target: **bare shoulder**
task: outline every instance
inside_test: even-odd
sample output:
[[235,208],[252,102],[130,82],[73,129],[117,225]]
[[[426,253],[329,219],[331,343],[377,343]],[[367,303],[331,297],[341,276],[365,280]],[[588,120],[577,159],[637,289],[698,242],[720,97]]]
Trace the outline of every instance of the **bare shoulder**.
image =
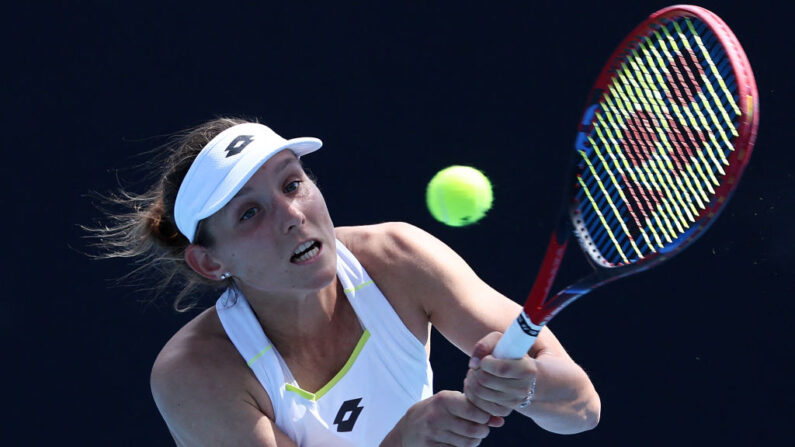
[[406,287],[406,284],[417,284],[417,273],[422,270],[419,266],[424,258],[419,249],[433,237],[415,226],[400,222],[391,222],[373,225],[348,227],[340,227],[336,229],[338,239],[353,253],[387,298],[406,326],[422,344],[426,344],[429,336],[429,317],[418,287]]
[[[239,358],[235,358],[236,353],[234,347],[228,339],[220,325],[215,309],[211,308],[203,312],[179,330],[165,345],[155,360],[151,375],[151,386],[154,398],[161,410],[170,411],[173,404],[187,400],[216,398],[213,394],[220,391],[212,384],[229,381],[229,377],[241,375]],[[196,395],[195,390],[203,390],[201,395]]]
[[180,385],[188,381],[203,380],[212,381],[216,376],[231,372],[225,369],[235,369],[230,364],[233,359],[234,348],[224,333],[214,309],[206,310],[180,329],[165,345],[157,357],[153,366],[151,378],[153,391],[157,400],[158,396],[181,391]]
[[[496,291],[480,279],[467,263],[451,248],[439,239],[417,227],[403,223],[391,223],[368,227],[357,227],[351,234],[352,250],[368,270],[374,269],[373,277],[380,286],[382,282],[397,295],[421,308],[426,318],[451,342],[467,354],[471,353],[477,341],[490,332],[504,330],[518,313],[519,306]],[[384,278],[380,280],[376,276],[380,274]]]
[[404,286],[407,281],[416,280],[418,276],[424,276],[434,271],[436,262],[434,254],[449,254],[454,252],[436,238],[418,227],[404,222],[390,222],[374,225],[351,227],[342,227],[337,229],[338,238],[351,251],[380,286],[388,286],[393,283]]
[[420,250],[427,242],[436,240],[435,238],[423,230],[413,225],[403,222],[389,222],[374,225],[343,227],[336,228],[338,238],[366,267],[377,268],[386,266],[394,267],[403,263],[414,263]]
[[238,426],[246,421],[250,424],[268,423],[273,420],[273,410],[267,395],[251,373],[224,332],[214,308],[205,311],[178,331],[167,343],[159,354],[153,365],[150,381],[153,396],[159,410],[178,444],[202,445],[207,444],[212,445],[213,439],[234,429],[242,429],[244,433],[251,433],[251,426]]

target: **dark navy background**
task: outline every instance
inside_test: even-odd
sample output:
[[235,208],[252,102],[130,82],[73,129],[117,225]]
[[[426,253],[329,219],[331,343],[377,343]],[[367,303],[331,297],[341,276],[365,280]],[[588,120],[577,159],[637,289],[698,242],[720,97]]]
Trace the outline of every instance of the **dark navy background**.
[[[2,70],[4,293],[0,303],[4,374],[2,445],[174,445],[149,393],[148,376],[153,359],[167,339],[196,313],[175,314],[165,299],[145,305],[152,293],[141,287],[115,286],[113,281],[133,267],[122,261],[89,261],[79,224],[95,225],[101,217],[86,193],[112,191],[119,182],[140,192],[148,185],[141,172],[129,168],[148,159],[140,154],[165,142],[165,136],[219,115],[256,117],[287,137],[318,136],[326,147],[305,159],[320,185],[337,226],[401,220],[423,227],[453,247],[494,287],[520,303],[531,286],[556,215],[564,171],[585,97],[609,53],[636,24],[667,2],[645,1],[580,5],[563,2],[394,2],[356,6],[339,2],[118,2],[33,2],[4,8]],[[760,90],[761,126],[753,157],[735,197],[713,228],[688,250],[662,267],[602,288],[563,311],[550,325],[572,355],[590,375],[602,398],[602,421],[596,430],[573,436],[553,435],[514,415],[482,445],[793,445],[793,340],[795,160],[792,149],[793,44],[787,10],[777,2],[703,2],[732,26],[751,60]],[[424,187],[434,172],[450,164],[469,164],[484,170],[494,183],[495,208],[480,224],[452,230],[432,220],[424,205]],[[435,334],[432,353],[438,389],[460,389],[468,359]]]

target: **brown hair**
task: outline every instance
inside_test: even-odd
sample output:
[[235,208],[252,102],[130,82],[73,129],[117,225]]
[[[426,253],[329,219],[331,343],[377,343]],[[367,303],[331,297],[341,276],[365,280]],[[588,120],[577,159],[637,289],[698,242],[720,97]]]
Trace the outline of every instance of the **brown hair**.
[[[109,206],[102,209],[109,223],[92,228],[83,227],[96,242],[92,245],[101,251],[91,257],[102,259],[117,258],[134,258],[137,267],[121,279],[154,269],[163,273],[163,279],[158,288],[158,293],[175,284],[182,286],[172,306],[179,312],[187,311],[197,305],[197,299],[193,295],[197,290],[208,286],[214,289],[230,286],[229,282],[210,281],[194,271],[184,260],[184,252],[190,242],[177,228],[174,217],[174,206],[180,185],[193,161],[205,145],[222,131],[235,125],[250,122],[236,118],[217,118],[185,131],[175,136],[155,154],[157,159],[157,182],[141,195],[122,188],[108,196],[95,195]],[[195,244],[211,247],[214,242],[202,223],[198,223]],[[115,213],[111,208],[122,208]]]

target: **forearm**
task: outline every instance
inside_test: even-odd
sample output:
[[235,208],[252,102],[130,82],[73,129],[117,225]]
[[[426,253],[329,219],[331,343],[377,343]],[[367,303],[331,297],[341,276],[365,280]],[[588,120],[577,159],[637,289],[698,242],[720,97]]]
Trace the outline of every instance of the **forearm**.
[[538,370],[536,377],[536,383],[535,394],[531,404],[527,407],[518,411],[531,418],[541,427],[552,432],[562,434],[571,434],[589,430],[595,427],[599,421],[601,406],[599,397],[592,383],[584,371],[569,358],[565,357],[542,353],[535,359]]

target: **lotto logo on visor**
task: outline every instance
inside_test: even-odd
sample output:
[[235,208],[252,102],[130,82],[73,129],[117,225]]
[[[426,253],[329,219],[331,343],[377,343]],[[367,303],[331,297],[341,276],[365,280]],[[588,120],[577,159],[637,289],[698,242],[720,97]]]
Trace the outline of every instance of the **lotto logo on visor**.
[[253,141],[254,135],[239,135],[229,144],[225,150],[227,158],[238,154],[247,146]]
[[312,152],[322,147],[322,143],[318,138],[306,137],[285,140],[268,127],[257,123],[246,123],[233,126],[220,133],[207,144],[192,163],[180,186],[175,205],[174,213],[177,226],[190,242],[194,242],[196,227],[200,221],[214,214],[226,205],[260,167],[266,163],[272,156],[288,148],[298,157]]

